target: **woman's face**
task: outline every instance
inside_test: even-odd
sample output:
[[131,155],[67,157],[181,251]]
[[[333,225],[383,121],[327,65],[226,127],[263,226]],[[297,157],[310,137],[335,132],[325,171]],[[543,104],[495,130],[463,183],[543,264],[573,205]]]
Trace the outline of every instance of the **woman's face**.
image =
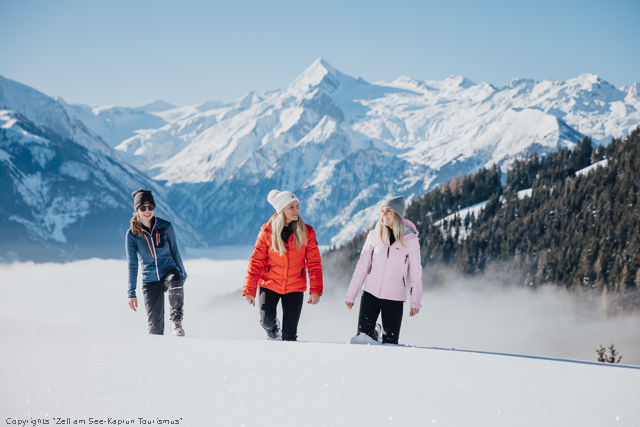
[[293,200],[295,201],[292,202],[283,209],[283,212],[285,217],[285,221],[287,225],[291,222],[293,221],[297,221],[299,216],[299,205],[298,201]]
[[395,210],[394,212],[391,208],[384,206],[382,208],[382,213],[381,220],[385,226],[392,228],[393,226],[394,221],[395,217]]
[[150,204],[149,202],[145,202],[142,206],[145,206],[146,208],[144,212],[140,209],[140,206],[138,209],[138,214],[143,222],[148,223],[154,216],[154,210],[149,209],[149,206],[152,206],[155,210],[155,206]]

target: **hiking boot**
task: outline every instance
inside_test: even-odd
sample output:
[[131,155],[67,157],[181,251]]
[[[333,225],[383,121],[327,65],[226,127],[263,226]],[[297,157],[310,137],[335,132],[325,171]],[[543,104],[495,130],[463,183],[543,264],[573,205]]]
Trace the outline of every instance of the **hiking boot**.
[[382,337],[383,333],[382,332],[382,328],[380,324],[378,323],[377,322],[375,329],[373,339],[378,342],[381,343],[382,343]]
[[274,327],[270,330],[266,330],[268,336],[268,340],[282,341],[282,333],[280,325],[280,322],[278,318],[276,318]]
[[174,321],[171,323],[172,327],[172,335],[177,336],[183,336],[186,334],[185,333],[184,329],[183,329],[180,321]]

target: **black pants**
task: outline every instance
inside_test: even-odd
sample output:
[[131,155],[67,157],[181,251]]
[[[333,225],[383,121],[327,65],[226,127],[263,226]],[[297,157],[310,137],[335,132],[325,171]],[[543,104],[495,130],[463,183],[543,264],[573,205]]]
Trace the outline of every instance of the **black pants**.
[[168,291],[168,295],[170,310],[170,320],[182,322],[183,313],[183,303],[184,299],[183,284],[183,276],[178,270],[174,269],[162,277],[160,281],[145,283],[143,285],[144,302],[148,318],[148,326],[150,334],[164,335],[164,293]]
[[367,292],[363,292],[361,300],[358,323],[358,333],[362,333],[366,334],[376,340],[375,328],[378,315],[382,312],[383,343],[398,344],[399,336],[403,314],[403,302],[378,298]]
[[278,302],[282,300],[283,319],[282,320],[282,341],[296,341],[297,337],[297,329],[303,304],[304,292],[294,292],[283,294],[279,294],[271,290],[260,287],[259,297],[260,322],[265,331],[273,331],[276,326],[276,310]]

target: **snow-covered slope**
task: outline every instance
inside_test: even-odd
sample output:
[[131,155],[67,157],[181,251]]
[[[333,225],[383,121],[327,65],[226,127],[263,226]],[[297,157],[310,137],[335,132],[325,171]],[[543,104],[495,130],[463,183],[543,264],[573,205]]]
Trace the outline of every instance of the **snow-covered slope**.
[[[258,322],[257,308],[247,304],[240,294],[248,261],[185,260],[189,277],[185,290],[185,338],[147,336],[144,307],[134,314],[126,304],[127,261],[94,259],[64,263],[0,263],[0,343],[0,420],[13,419],[93,418],[132,419],[140,426],[138,417],[153,420],[182,418],[180,425],[370,426],[396,423],[403,426],[441,425],[450,426],[636,426],[640,416],[637,398],[640,392],[640,318],[637,313],[620,310],[614,316],[604,316],[597,305],[584,305],[565,289],[552,286],[532,290],[466,278],[437,288],[425,287],[422,311],[411,318],[406,305],[400,342],[408,347],[347,345],[356,330],[359,300],[351,311],[343,305],[344,289],[327,282],[320,304],[304,306],[298,331],[300,343],[268,342]],[[597,346],[614,343],[627,367],[595,364]]]
[[164,199],[162,188],[122,160],[110,147],[67,112],[64,104],[24,85],[0,77],[0,226],[3,235],[0,241],[0,256],[45,260],[79,258],[98,256],[122,257],[124,236],[132,210],[131,191],[142,188],[149,188],[155,191],[159,207],[158,214],[175,222],[177,227],[183,229],[184,244],[200,244],[201,236],[174,214]]
[[391,194],[404,194],[409,200],[460,173],[465,174],[495,163],[507,170],[514,158],[536,151],[542,155],[564,146],[570,146],[587,134],[597,142],[608,143],[612,137],[621,137],[640,122],[640,102],[636,85],[617,89],[595,75],[585,74],[565,82],[514,80],[500,90],[488,84],[475,84],[460,76],[453,76],[443,81],[417,81],[404,76],[393,82],[370,83],[341,73],[323,59],[318,59],[285,89],[260,95],[250,93],[236,103],[188,115],[159,129],[142,132],[117,146],[127,160],[169,187],[169,197],[175,208],[182,211],[215,243],[247,243],[255,239],[259,225],[268,219],[271,211],[265,196],[272,188],[293,190],[301,199],[302,217],[315,227],[321,243],[341,244],[370,226],[377,214],[377,202]]
[[[127,140],[140,134],[144,135],[151,131],[162,128],[170,123],[185,119],[199,113],[223,106],[220,101],[209,101],[199,105],[179,108],[162,100],[157,100],[149,104],[135,108],[112,106],[105,106],[92,108],[86,105],[76,104],[67,104],[62,98],[56,98],[65,108],[68,114],[80,120],[94,133],[99,136],[111,147],[115,147]],[[142,152],[136,157],[140,159]],[[133,161],[134,166],[140,166]],[[160,135],[164,135],[161,131]]]
[[171,158],[177,154],[193,141],[203,131],[210,128],[222,120],[229,119],[241,111],[247,108],[252,99],[259,99],[256,94],[250,93],[234,104],[226,105],[213,101],[196,106],[177,108],[155,114],[167,123],[158,129],[144,129],[136,131],[136,135],[121,141],[116,148],[124,159],[138,168],[146,171],[154,166]]
[[107,333],[74,327],[0,319],[0,329],[5,349],[0,355],[0,415],[7,424],[23,420],[48,420],[51,426],[58,420],[107,420],[137,425],[171,423],[187,426],[350,426],[395,424],[405,426],[545,426],[580,427],[594,425],[637,426],[640,419],[637,397],[640,392],[640,369],[633,367],[410,347],[197,339]]
[[68,104],[60,98],[56,98],[64,107],[68,114],[80,120],[93,132],[104,140],[110,147],[114,147],[124,140],[133,136],[139,131],[147,129],[157,129],[165,125],[166,121],[156,113],[163,112],[177,108],[161,100],[136,108],[109,106],[92,108],[86,105]]

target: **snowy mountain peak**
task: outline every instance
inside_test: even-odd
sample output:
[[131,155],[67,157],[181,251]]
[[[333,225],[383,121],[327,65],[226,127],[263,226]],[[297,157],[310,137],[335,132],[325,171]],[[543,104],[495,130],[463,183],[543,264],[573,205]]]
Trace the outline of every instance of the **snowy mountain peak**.
[[339,85],[339,79],[342,74],[322,58],[318,58],[304,71],[293,81],[289,87],[289,91],[294,93],[305,92],[314,87],[320,87],[330,92],[335,91]]
[[573,80],[581,82],[588,84],[595,84],[600,83],[604,80],[601,80],[599,76],[596,74],[590,73],[586,73],[586,72],[581,74]]
[[239,99],[237,100],[235,104],[237,108],[242,109],[246,109],[254,103],[259,102],[262,100],[256,93],[252,91],[246,94]]
[[[419,195],[461,173],[466,174],[498,163],[506,172],[514,159],[536,150],[541,156],[589,135],[595,143],[608,143],[612,137],[620,138],[640,123],[640,102],[637,85],[619,90],[592,73],[566,81],[515,79],[502,89],[454,75],[442,81],[418,81],[404,75],[392,82],[368,83],[340,72],[319,57],[285,89],[258,95],[251,91],[234,103],[224,105],[185,107],[151,114],[117,107],[97,116],[80,108],[71,113],[110,144],[123,134],[117,149],[125,160],[163,184],[171,207],[184,213],[212,244],[233,241],[239,244],[254,241],[258,226],[272,214],[265,197],[272,188],[285,188],[296,193],[303,200],[302,215],[314,226],[320,243],[342,244],[369,227],[375,218],[379,201],[391,194]],[[247,213],[232,225],[216,214],[220,209]],[[216,201],[213,209],[204,201]]]
[[461,75],[455,76],[457,75],[452,75],[444,80],[445,86],[454,87],[459,87],[467,89],[471,87],[476,85],[475,83]]
[[591,91],[596,91],[605,92],[608,94],[619,90],[605,80],[601,79],[597,74],[589,73],[583,73],[576,78],[566,81],[569,85],[579,87],[584,90]]
[[435,89],[425,83],[404,75],[402,75],[395,80],[391,82],[380,82],[374,83],[377,85],[388,86],[411,91],[421,93],[425,93]]
[[139,110],[144,111],[149,113],[156,112],[160,112],[169,110],[177,108],[177,107],[163,100],[156,100],[152,102],[143,106],[136,108]]
[[531,79],[523,78],[515,78],[511,80],[510,80],[506,87],[510,89],[522,86],[529,88],[533,87],[534,84],[535,86],[535,81]]
[[639,85],[637,82],[632,85],[626,86],[621,87],[620,90],[627,93],[628,95],[637,99],[640,99],[639,90]]

